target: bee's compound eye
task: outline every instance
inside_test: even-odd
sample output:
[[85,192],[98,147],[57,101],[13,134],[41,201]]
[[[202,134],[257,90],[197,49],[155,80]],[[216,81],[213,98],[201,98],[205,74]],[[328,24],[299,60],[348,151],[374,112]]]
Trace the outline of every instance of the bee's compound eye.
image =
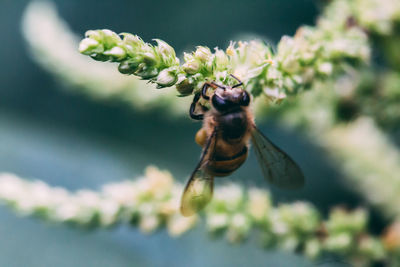
[[212,98],[212,104],[217,110],[221,111],[225,109],[226,109],[228,103],[226,103],[228,102],[216,94],[214,94]]
[[250,102],[250,95],[246,92],[248,91],[243,91],[241,100],[240,101],[240,105],[244,106],[248,106]]

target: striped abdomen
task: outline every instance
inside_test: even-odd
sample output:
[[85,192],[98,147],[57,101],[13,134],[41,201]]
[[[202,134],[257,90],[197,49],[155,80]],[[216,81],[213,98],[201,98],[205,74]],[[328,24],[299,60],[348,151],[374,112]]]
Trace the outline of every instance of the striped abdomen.
[[212,160],[209,161],[207,165],[207,172],[215,176],[226,176],[230,174],[237,169],[243,164],[246,159],[248,154],[248,150],[247,146],[244,146],[242,151],[235,155],[231,157],[225,157],[217,156]]
[[240,167],[246,159],[248,154],[248,123],[249,125],[248,117],[245,111],[240,110],[223,114],[215,114],[213,119],[217,122],[218,130],[215,151],[213,158],[209,162],[207,168],[208,172],[216,176],[227,176]]

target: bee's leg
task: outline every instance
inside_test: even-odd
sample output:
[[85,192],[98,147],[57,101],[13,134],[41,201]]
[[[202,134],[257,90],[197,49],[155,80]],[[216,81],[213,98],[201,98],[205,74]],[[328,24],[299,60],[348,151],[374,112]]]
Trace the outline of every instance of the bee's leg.
[[209,100],[209,96],[207,95],[207,91],[208,87],[212,86],[208,83],[204,83],[203,87],[202,88],[201,95],[204,99]]
[[204,128],[199,129],[195,136],[195,141],[199,146],[203,147],[205,145],[207,138],[207,134]]
[[191,118],[195,120],[203,120],[204,116],[203,114],[196,114],[195,111],[196,105],[200,98],[200,93],[198,93],[194,96],[193,101],[190,107],[189,113]]

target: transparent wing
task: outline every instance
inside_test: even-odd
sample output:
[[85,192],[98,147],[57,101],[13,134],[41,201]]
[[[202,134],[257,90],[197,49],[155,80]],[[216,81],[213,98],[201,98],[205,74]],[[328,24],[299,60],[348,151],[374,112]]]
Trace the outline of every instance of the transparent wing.
[[254,148],[254,150],[265,178],[272,184],[284,189],[294,189],[302,187],[305,181],[303,173],[295,162],[284,152],[275,145],[254,126],[252,133],[252,141]]
[[190,216],[196,213],[205,207],[212,198],[213,192],[213,185],[214,177],[206,172],[206,168],[209,161],[212,156],[215,149],[216,139],[216,131],[214,130],[212,134],[208,139],[204,148],[199,162],[186,185],[181,200],[181,205],[180,209],[183,216]]

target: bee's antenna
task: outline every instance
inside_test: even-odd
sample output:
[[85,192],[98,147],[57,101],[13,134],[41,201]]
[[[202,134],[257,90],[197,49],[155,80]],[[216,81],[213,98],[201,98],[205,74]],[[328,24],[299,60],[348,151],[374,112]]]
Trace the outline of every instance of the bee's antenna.
[[212,82],[210,83],[220,88],[225,90],[226,88],[226,87],[219,85],[214,82]]
[[232,74],[229,75],[232,77],[239,82],[239,83],[231,87],[234,88],[238,87],[242,85],[243,85],[242,81],[238,78]]
[[241,81],[240,83],[233,86],[231,87],[234,88],[244,85],[243,84]]

